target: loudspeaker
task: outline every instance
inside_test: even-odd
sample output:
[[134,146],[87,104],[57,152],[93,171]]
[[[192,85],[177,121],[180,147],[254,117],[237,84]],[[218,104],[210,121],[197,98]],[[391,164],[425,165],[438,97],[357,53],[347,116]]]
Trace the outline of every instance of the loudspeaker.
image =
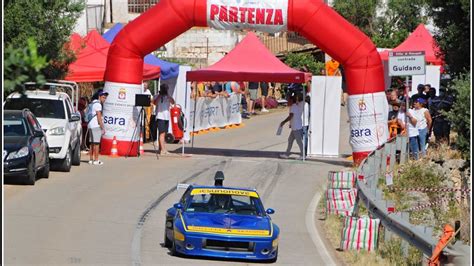
[[135,106],[140,106],[144,107],[149,106],[151,105],[150,96],[151,95],[145,94],[136,94],[135,97]]

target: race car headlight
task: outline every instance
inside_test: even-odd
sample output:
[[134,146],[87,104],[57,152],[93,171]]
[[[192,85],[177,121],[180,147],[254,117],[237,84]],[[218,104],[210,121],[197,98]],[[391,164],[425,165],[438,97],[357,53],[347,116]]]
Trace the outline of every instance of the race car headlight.
[[22,147],[22,148],[16,151],[10,153],[6,159],[8,160],[15,159],[27,156],[29,154],[29,150],[28,147]]
[[51,135],[64,135],[66,131],[65,128],[66,127],[57,127],[53,128],[47,131]]
[[174,231],[174,239],[178,241],[184,241],[185,239],[184,233],[183,235],[180,231],[175,228]]
[[272,247],[275,248],[277,247],[279,242],[279,238],[278,237],[272,241]]

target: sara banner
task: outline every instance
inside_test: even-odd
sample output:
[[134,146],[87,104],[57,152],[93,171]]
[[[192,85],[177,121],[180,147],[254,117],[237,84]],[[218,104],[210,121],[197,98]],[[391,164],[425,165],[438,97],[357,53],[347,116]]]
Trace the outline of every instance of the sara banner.
[[[241,100],[241,95],[237,94],[234,94],[227,98],[223,97],[213,98],[198,98],[197,101],[191,99],[191,106],[190,119],[188,125],[188,130],[189,132],[212,128],[215,127],[222,127],[233,124],[241,124],[240,104]],[[197,116],[194,118],[194,113]],[[194,107],[196,108],[194,112]]]
[[349,96],[348,101],[348,106],[349,110],[351,135],[350,142],[354,152],[375,150],[379,146],[387,141],[389,135],[387,122],[388,114],[388,105],[384,91],[377,93],[373,93],[354,95]]
[[251,29],[271,33],[276,33],[282,31],[286,31],[288,18],[288,0],[207,0],[207,23],[209,27],[224,30],[234,30]]
[[127,84],[108,82],[105,83],[104,91],[109,93],[103,107],[103,119],[105,130],[105,134],[103,137],[106,139],[111,139],[115,136],[118,141],[130,141],[134,142],[139,140],[139,133],[134,134],[138,117],[140,111],[139,107],[135,107],[135,94],[141,94],[143,90],[141,85]]

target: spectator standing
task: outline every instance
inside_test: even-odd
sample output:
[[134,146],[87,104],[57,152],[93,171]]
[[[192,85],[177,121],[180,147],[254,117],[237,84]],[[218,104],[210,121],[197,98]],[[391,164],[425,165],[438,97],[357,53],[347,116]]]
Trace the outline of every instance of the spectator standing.
[[342,91],[342,93],[341,106],[345,106],[347,103],[348,97],[347,86],[344,69],[341,64],[340,68],[340,72],[342,79],[341,87]]
[[155,97],[154,102],[156,106],[156,114],[158,133],[158,143],[161,156],[162,155],[168,154],[165,144],[165,136],[167,132],[168,134],[170,115],[170,105],[175,103],[174,99],[168,95],[168,84],[161,84],[160,87],[159,94]]
[[[409,142],[409,147],[412,159],[418,160],[419,148],[419,144],[418,140],[419,132],[416,126],[418,121],[416,119],[413,114],[413,109],[406,109],[406,104],[401,102],[401,106],[397,116],[398,122],[401,126],[404,131],[408,132]],[[407,118],[408,125],[404,125]]]
[[413,116],[416,118],[417,122],[417,127],[419,134],[418,139],[421,153],[422,157],[426,155],[426,141],[428,136],[429,128],[431,128],[431,124],[432,122],[430,114],[428,110],[424,107],[426,103],[426,100],[420,97],[415,101],[414,105]]
[[398,114],[400,106],[400,102],[398,100],[391,102],[392,110],[393,111],[389,111],[388,118],[388,122],[390,138],[395,137],[399,134],[401,133],[401,128],[399,124],[398,118]]
[[424,94],[425,86],[423,84],[419,84],[417,87],[417,93],[411,96],[411,99],[412,103],[415,103],[418,98],[421,98],[425,100],[428,100],[428,95]]
[[439,96],[433,98],[429,107],[430,113],[432,117],[433,122],[433,126],[432,126],[436,141],[437,143],[443,142],[450,143],[449,137],[450,131],[450,122],[443,113],[450,110],[453,104],[453,99],[447,95],[445,88],[440,88],[439,92]]
[[248,85],[248,89],[250,98],[248,106],[248,112],[252,115],[256,115],[255,108],[254,110],[256,100],[257,100],[259,84],[258,82],[249,82]]
[[81,116],[81,125],[82,129],[81,144],[81,150],[85,151],[87,154],[88,149],[87,148],[86,134],[87,132],[88,124],[85,120],[86,113],[85,112],[87,108],[88,104],[87,98],[85,97],[81,97],[78,103],[78,110]]
[[393,110],[393,106],[392,103],[397,102],[398,102],[398,91],[395,89],[393,89],[389,91],[388,99],[388,103],[390,104],[389,108],[389,112]]
[[341,75],[339,67],[340,64],[335,59],[331,58],[330,60],[326,62],[325,66],[325,70],[327,76],[339,76]]
[[287,118],[280,123],[280,127],[282,127],[288,122],[290,122],[290,126],[291,130],[290,134],[288,138],[288,144],[286,152],[280,155],[280,158],[288,159],[295,139],[300,149],[300,155],[298,158],[300,161],[303,157],[303,123],[302,119],[304,108],[303,95],[300,93],[295,96],[295,101],[290,107],[290,112]]
[[269,83],[267,82],[260,82],[261,96],[261,111],[264,112],[269,112],[265,107],[266,102],[266,98],[268,95],[269,87]]
[[[152,111],[152,106],[146,106],[148,107],[144,107],[145,111],[146,118],[143,122],[145,125],[145,129],[144,142],[152,138],[151,135],[151,126],[150,128],[151,122],[150,124]],[[152,99],[152,94],[148,87],[148,82],[144,81],[143,84],[143,94],[148,95],[150,99],[150,103]]]
[[99,160],[99,146],[101,141],[101,137],[105,134],[105,129],[103,121],[102,112],[102,106],[107,99],[108,93],[101,90],[97,93],[98,97],[98,100],[94,100],[91,104],[93,106],[90,106],[93,117],[90,120],[88,126],[91,146],[90,153],[90,157],[89,164],[96,165],[101,165],[104,163]]

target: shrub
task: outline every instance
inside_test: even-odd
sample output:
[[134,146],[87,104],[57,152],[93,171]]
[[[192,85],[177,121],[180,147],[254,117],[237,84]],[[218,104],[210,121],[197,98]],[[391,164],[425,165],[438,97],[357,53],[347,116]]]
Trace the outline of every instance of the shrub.
[[470,96],[470,73],[461,75],[453,81],[449,87],[449,90],[454,92],[456,96],[455,101],[451,110],[447,114],[448,119],[451,121],[453,130],[457,132],[458,136],[456,140],[456,144],[458,148],[462,153],[464,158],[469,159],[470,155],[470,120],[471,116],[470,103],[471,103]]

